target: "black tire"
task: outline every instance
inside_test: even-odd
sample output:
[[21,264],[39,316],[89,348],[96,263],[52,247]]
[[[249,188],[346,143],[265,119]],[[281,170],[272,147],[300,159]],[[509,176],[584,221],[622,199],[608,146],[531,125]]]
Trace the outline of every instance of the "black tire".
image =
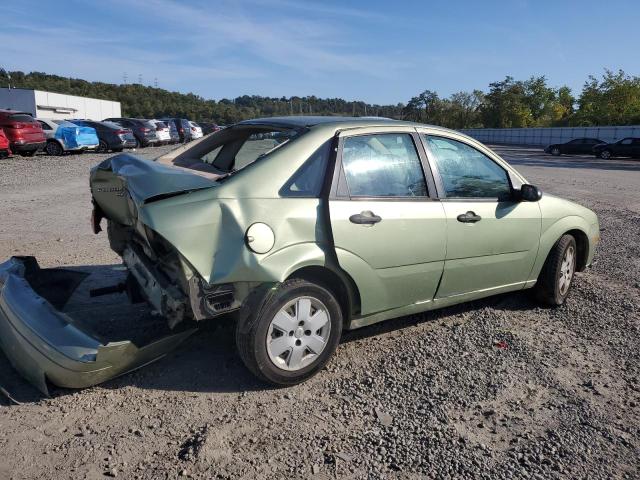
[[612,152],[609,150],[603,150],[603,151],[599,153],[599,157],[606,160],[611,158],[612,156]]
[[58,142],[54,141],[48,141],[45,148],[47,154],[53,156],[59,156],[63,155],[64,151],[62,147]]
[[[343,324],[342,311],[340,305],[330,290],[320,285],[301,279],[290,279],[281,284],[275,292],[270,293],[261,308],[257,308],[247,316],[239,320],[236,329],[236,343],[240,357],[248,369],[260,379],[277,386],[286,386],[298,384],[313,376],[324,367],[335,351],[339,343]],[[291,371],[280,368],[271,359],[267,350],[267,338],[269,334],[271,321],[281,309],[294,300],[301,297],[315,299],[320,301],[328,310],[330,326],[330,332],[323,350],[312,362],[298,370]]]
[[[539,275],[534,291],[537,300],[545,305],[558,306],[564,303],[570,292],[575,276],[577,257],[577,250],[575,238],[571,235],[565,233],[552,248]],[[568,269],[563,269],[563,263],[565,260],[565,255],[568,251],[572,251],[573,260],[570,269],[570,277],[566,286]]]
[[560,148],[556,147],[555,147],[551,149],[551,154],[554,156],[560,156],[561,154]]
[[123,148],[119,148],[111,150],[115,153],[121,153],[123,150]]
[[106,141],[100,139],[98,147],[96,150],[97,153],[108,153],[109,149],[109,146]]

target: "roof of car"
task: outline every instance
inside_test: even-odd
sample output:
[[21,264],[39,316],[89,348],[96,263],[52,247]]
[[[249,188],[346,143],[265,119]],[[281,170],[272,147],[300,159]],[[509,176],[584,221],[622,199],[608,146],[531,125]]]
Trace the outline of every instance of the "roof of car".
[[438,129],[445,130],[450,130],[443,127],[428,125],[382,117],[354,117],[332,116],[282,116],[280,117],[266,117],[241,121],[236,125],[270,125],[294,128],[309,127],[313,127],[319,125],[333,125],[340,129],[353,128],[372,126],[385,126],[389,125],[408,126],[427,126]]

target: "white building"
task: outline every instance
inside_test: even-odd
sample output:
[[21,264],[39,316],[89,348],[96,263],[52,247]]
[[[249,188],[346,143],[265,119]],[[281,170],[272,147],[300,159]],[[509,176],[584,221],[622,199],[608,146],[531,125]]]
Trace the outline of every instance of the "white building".
[[9,109],[27,112],[39,118],[60,119],[69,119],[73,118],[99,120],[111,117],[121,117],[121,106],[119,102],[55,93],[37,90],[14,88],[0,88],[0,109]]

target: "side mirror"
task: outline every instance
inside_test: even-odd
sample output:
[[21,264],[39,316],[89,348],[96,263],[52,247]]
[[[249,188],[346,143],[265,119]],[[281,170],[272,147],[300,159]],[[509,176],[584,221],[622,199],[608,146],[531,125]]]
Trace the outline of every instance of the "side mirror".
[[542,197],[542,191],[537,187],[533,185],[529,184],[522,184],[520,191],[520,198],[522,201],[535,202],[539,201]]

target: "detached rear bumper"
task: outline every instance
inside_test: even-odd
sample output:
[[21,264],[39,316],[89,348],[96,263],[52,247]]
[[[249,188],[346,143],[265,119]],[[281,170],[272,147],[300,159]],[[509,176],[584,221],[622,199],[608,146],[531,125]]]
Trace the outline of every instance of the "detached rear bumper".
[[[41,270],[34,257],[13,257],[0,265],[0,346],[16,370],[44,394],[48,394],[47,381],[57,386],[69,388],[82,388],[94,385],[147,364],[161,357],[194,331],[188,330],[158,340],[140,348],[129,341],[106,342],[56,308],[35,290],[49,291],[60,283],[66,284],[69,295],[84,277],[81,273],[61,269]],[[53,281],[51,285],[47,285],[46,274],[57,273],[50,277]],[[51,300],[63,304],[67,299]],[[69,276],[60,281],[65,272]]]

